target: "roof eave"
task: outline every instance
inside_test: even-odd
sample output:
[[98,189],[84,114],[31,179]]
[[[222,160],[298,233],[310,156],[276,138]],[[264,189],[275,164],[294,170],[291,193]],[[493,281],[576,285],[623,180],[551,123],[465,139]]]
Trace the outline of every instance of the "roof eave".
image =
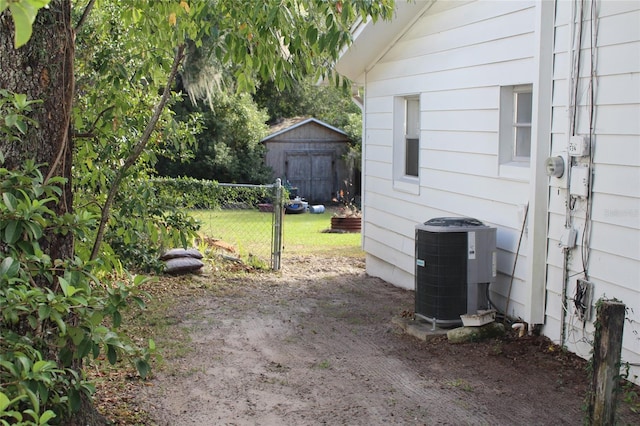
[[300,127],[309,123],[315,123],[345,136],[348,136],[346,132],[333,126],[332,126],[325,122],[315,118],[311,117],[301,121],[293,125],[280,130],[271,134],[264,138],[259,141],[263,143],[276,137],[282,134],[290,131],[296,128]]
[[367,70],[381,58],[398,39],[409,25],[421,16],[423,10],[431,6],[434,1],[415,1],[397,0],[395,8],[394,17],[390,21],[379,20],[374,23],[371,19],[357,23],[352,30],[353,43],[342,52],[335,68],[338,73],[359,84],[364,84],[364,77]]

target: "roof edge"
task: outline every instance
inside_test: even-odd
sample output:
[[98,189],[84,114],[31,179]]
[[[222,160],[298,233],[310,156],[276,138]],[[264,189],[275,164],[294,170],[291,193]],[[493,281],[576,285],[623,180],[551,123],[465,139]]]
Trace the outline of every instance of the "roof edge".
[[296,128],[312,122],[327,128],[345,136],[348,136],[346,132],[318,119],[312,117],[301,121],[293,125],[280,130],[260,140],[260,142],[265,142],[277,136],[287,132]]
[[386,54],[389,50],[404,33],[407,28],[421,17],[427,9],[433,5],[436,0],[420,1],[397,0],[395,6],[394,17],[390,20],[378,20],[374,23],[371,19],[356,22],[352,30],[353,42],[341,54],[335,66],[335,70],[342,75],[357,83],[364,84],[364,75],[368,68]]

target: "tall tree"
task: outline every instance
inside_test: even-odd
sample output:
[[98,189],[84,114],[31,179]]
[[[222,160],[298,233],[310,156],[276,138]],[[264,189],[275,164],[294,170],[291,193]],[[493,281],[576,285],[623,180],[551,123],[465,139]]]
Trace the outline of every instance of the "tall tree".
[[[17,126],[25,133],[18,139],[0,139],[0,148],[6,169],[15,169],[30,159],[43,164],[42,173],[47,181],[64,182],[58,202],[50,207],[58,216],[73,211],[71,179],[73,167],[81,165],[85,158],[73,158],[72,133],[95,138],[94,143],[114,147],[109,151],[112,170],[101,168],[86,168],[105,193],[101,199],[101,216],[91,258],[100,256],[100,245],[118,187],[149,149],[149,143],[163,138],[157,127],[172,96],[171,88],[178,71],[185,63],[199,74],[208,76],[207,67],[218,65],[233,67],[238,91],[252,91],[257,76],[265,81],[274,80],[282,88],[297,78],[326,71],[350,37],[350,26],[357,17],[389,18],[393,10],[393,1],[343,0],[170,0],[159,2],[144,0],[102,0],[97,16],[105,19],[95,26],[94,37],[107,48],[116,47],[121,55],[118,62],[102,61],[101,51],[84,64],[74,63],[75,29],[88,20],[96,0],[87,0],[74,15],[70,0],[0,0],[0,88],[27,97],[15,99],[42,102],[34,105],[30,116],[39,126]],[[41,244],[44,253],[53,259],[52,273],[57,273],[55,260],[68,261],[73,258],[73,234],[45,228]],[[70,419],[63,420],[64,425],[102,424],[87,398]],[[50,286],[51,296],[64,292],[66,297],[74,291],[63,278],[45,280],[41,286]],[[84,67],[93,67],[91,82],[74,93],[74,75],[88,70]],[[57,318],[60,333],[69,326],[82,337],[84,330],[77,327],[73,316]],[[201,88],[205,94],[213,94],[211,85],[199,78],[191,78],[191,89]],[[135,93],[134,112],[130,113],[125,95]],[[5,258],[1,264],[13,272],[17,263]],[[73,123],[75,132],[71,131],[72,108],[76,108]],[[11,118],[5,117],[5,125],[17,125]],[[105,343],[111,360],[113,345]],[[40,315],[49,314],[46,303],[42,301],[44,308]],[[59,354],[70,353],[69,348],[62,346]],[[7,196],[4,202],[13,208],[13,201]],[[15,243],[14,233],[4,239]],[[146,120],[130,120],[130,114]],[[74,343],[80,346],[86,343],[84,339]],[[81,352],[88,357],[88,346]],[[99,133],[95,127],[102,121]],[[78,154],[89,152],[78,148]],[[58,175],[65,180],[51,179]],[[32,398],[40,398],[32,392]]]
[[259,109],[248,94],[228,94],[223,92],[215,95],[213,99],[216,106],[212,109],[201,101],[194,104],[188,99],[171,107],[175,113],[176,120],[181,122],[192,120],[192,113],[195,112],[202,116],[202,132],[196,135],[197,147],[191,148],[183,145],[171,146],[159,154],[156,169],[160,175],[173,177],[184,176],[200,179],[209,179],[221,182],[251,183],[256,184],[270,183],[272,179],[272,171],[264,165],[264,147],[259,141],[267,135],[267,113]]
[[360,114],[360,109],[352,101],[351,93],[345,87],[332,85],[319,85],[313,80],[308,78],[290,87],[280,90],[274,81],[261,82],[254,95],[254,99],[259,106],[266,109],[269,115],[269,123],[272,124],[284,118],[303,116],[315,117],[332,125],[341,128],[345,127],[348,123],[348,114]]
[[[37,164],[45,164],[42,173],[48,178],[55,176],[70,177],[72,162],[72,140],[70,136],[70,122],[73,98],[74,76],[74,38],[71,20],[71,0],[53,0],[47,9],[41,11],[34,23],[31,41],[19,49],[14,48],[13,22],[7,13],[0,15],[0,58],[0,88],[16,93],[25,95],[28,100],[41,100],[42,102],[33,106],[30,116],[39,125],[26,127],[26,132],[20,140],[0,140],[0,149],[5,155],[5,168],[14,169],[23,164],[26,159],[34,159]],[[73,235],[52,235],[43,242],[43,248],[54,259],[63,259],[73,256]],[[73,200],[70,180],[66,181],[59,204],[52,206],[55,212],[60,215],[72,210]]]

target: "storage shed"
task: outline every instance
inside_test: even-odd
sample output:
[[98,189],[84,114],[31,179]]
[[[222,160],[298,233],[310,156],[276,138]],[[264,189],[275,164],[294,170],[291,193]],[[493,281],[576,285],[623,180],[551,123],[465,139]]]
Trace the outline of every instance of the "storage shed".
[[313,203],[322,203],[329,202],[337,191],[344,188],[345,182],[353,179],[345,161],[344,156],[348,149],[349,138],[345,132],[315,118],[298,118],[286,119],[270,128],[272,133],[261,141],[266,147],[265,163],[272,168],[275,177],[280,177],[284,182],[288,182],[294,187],[298,187],[298,194]]

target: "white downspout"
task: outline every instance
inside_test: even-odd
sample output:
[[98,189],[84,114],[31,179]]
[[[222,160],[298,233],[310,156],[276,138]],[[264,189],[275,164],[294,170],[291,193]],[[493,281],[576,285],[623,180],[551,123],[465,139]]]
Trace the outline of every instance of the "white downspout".
[[[362,214],[361,235],[361,248],[364,249],[365,213],[364,204],[365,200],[364,181],[366,163],[365,158],[365,154],[366,120],[366,90],[363,97],[358,92],[354,93],[352,85],[352,93],[351,98],[353,103],[357,105],[361,110],[362,122],[361,163],[360,167],[361,173],[361,177],[360,181],[362,186],[361,191],[361,210]],[[364,88],[366,88],[367,72],[365,69],[364,74]]]
[[536,75],[533,90],[532,142],[530,162],[529,225],[526,262],[527,268],[527,281],[530,285],[527,293],[526,316],[525,320],[530,324],[544,324],[545,315],[546,274],[549,184],[544,165],[551,151],[552,92],[553,88],[553,55],[555,16],[555,1],[536,2]]
[[364,69],[364,92],[361,97],[362,125],[361,157],[361,210],[362,214],[361,225],[361,249],[364,249],[366,230],[366,211],[365,207],[366,197],[365,183],[366,169],[366,140],[368,135],[366,131],[367,127],[367,110],[366,105],[367,95],[366,91],[368,75],[368,70]]

